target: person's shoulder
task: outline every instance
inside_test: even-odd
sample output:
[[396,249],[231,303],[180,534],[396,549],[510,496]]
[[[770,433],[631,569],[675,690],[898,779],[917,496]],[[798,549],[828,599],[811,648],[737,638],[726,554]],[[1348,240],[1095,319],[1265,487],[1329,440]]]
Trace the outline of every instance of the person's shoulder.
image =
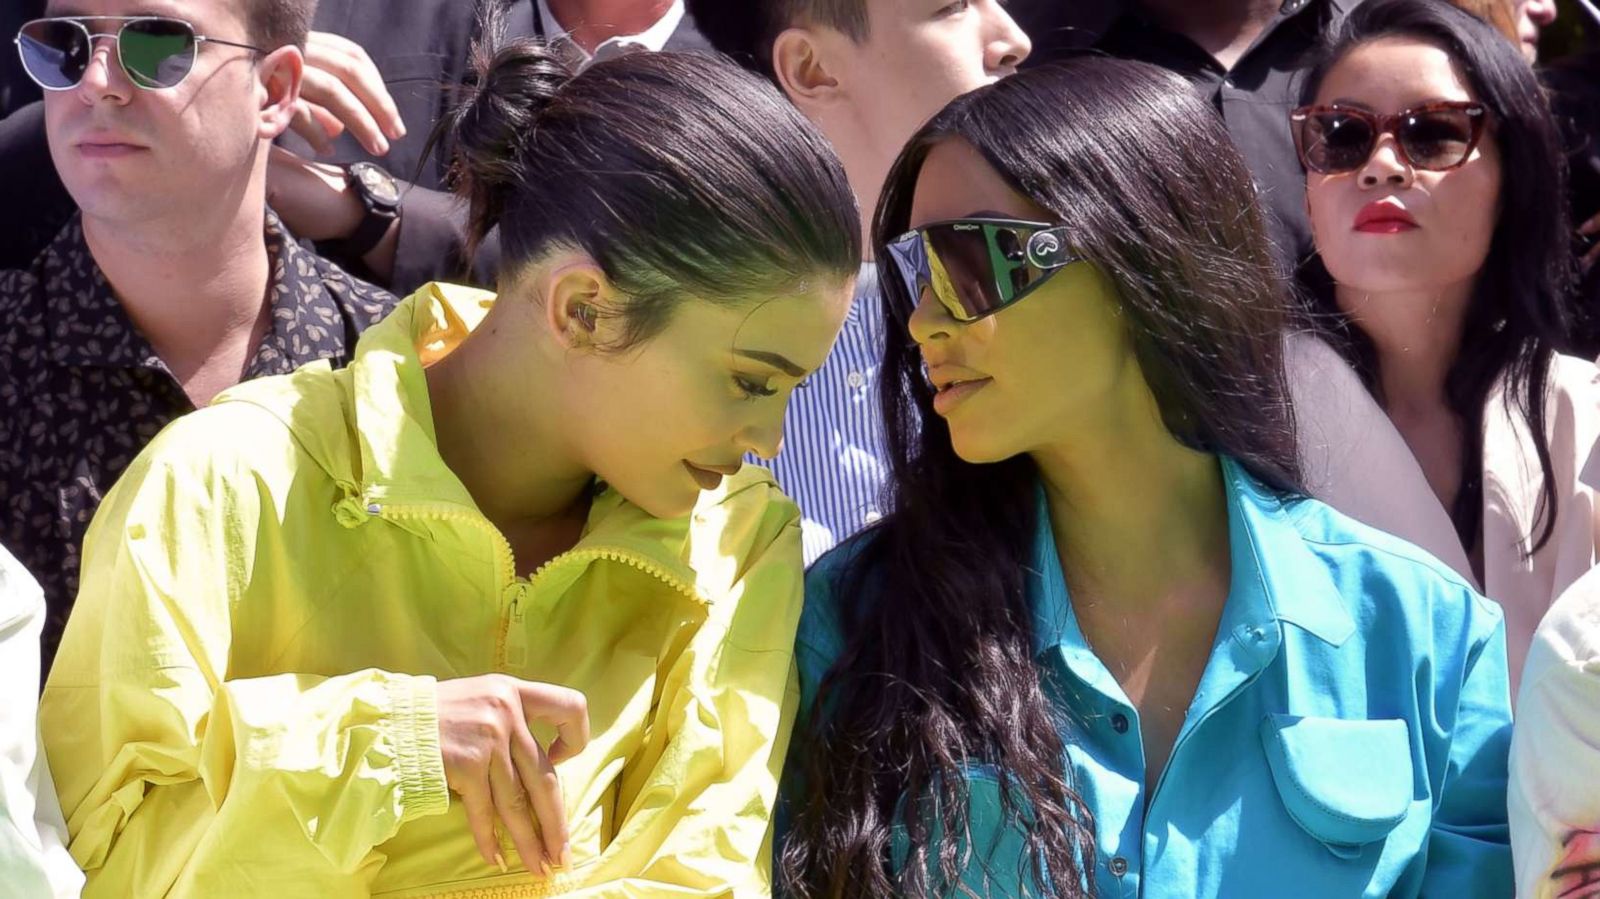
[[[814,586],[819,593],[835,589],[841,582],[861,565],[871,565],[867,558],[870,552],[883,537],[884,527],[893,526],[891,522],[869,527],[840,542],[817,559],[807,570],[807,587],[809,595]],[[871,572],[861,572],[869,576]]]
[[1295,498],[1284,502],[1285,513],[1306,547],[1331,580],[1356,621],[1380,625],[1365,628],[1370,637],[1409,638],[1450,642],[1469,633],[1482,640],[1504,617],[1499,606],[1484,597],[1457,572],[1420,547],[1350,517],[1314,498]]
[[[678,534],[687,526],[687,554],[701,585],[722,598],[718,604],[747,605],[752,602],[773,606],[791,600],[799,604],[799,583],[803,568],[800,544],[800,511],[781,490],[765,469],[747,463],[736,474],[725,476],[716,488],[702,492],[688,518],[655,521]],[[752,591],[735,589],[733,585],[759,569],[767,589],[764,595],[749,595]],[[789,585],[787,589],[776,589],[780,581]]]
[[780,488],[769,471],[761,466],[744,464],[737,473],[724,477],[717,488],[703,493],[694,512],[694,524],[701,527],[714,517],[723,526],[741,521],[768,520],[780,528],[794,527],[798,530],[800,515],[798,507]]
[[26,311],[41,306],[43,295],[43,281],[37,265],[26,267],[0,269],[0,323],[8,331],[16,326],[15,318]]
[[1562,458],[1575,459],[1576,468],[1582,470],[1600,441],[1600,367],[1590,360],[1574,356],[1557,354],[1551,359],[1545,414],[1547,438],[1552,455],[1560,462]]
[[342,408],[336,396],[335,374],[324,361],[305,366],[291,374],[260,378],[237,385],[217,397],[211,404],[180,417],[162,429],[140,454],[129,471],[138,470],[144,477],[154,474],[165,480],[179,479],[220,488],[254,490],[257,483],[294,480],[308,455],[306,432],[343,424]]
[[332,298],[343,314],[357,325],[358,329],[363,329],[387,316],[401,300],[396,295],[385,289],[350,273],[331,260],[315,252],[307,251],[313,261],[316,279]]
[[42,589],[38,583],[24,567],[4,546],[0,544],[0,649],[4,649],[6,639],[17,634],[25,634],[36,639],[37,633],[22,625],[42,616],[45,610],[45,601]]
[[1564,354],[1555,354],[1552,359],[1550,370],[1551,387],[1556,397],[1567,402],[1600,406],[1600,366],[1590,359]]
[[28,268],[0,269],[0,370],[10,371],[18,363],[31,367],[30,357],[36,357],[43,349],[46,330],[46,295],[44,281],[36,264]]
[[811,564],[805,575],[805,607],[802,613],[799,641],[830,657],[836,655],[843,645],[843,614],[846,604],[857,607],[872,600],[872,596],[881,586],[881,574],[875,570],[873,549],[882,538],[885,524],[879,524],[857,533],[834,547]]
[[[1595,567],[1567,588],[1545,614],[1534,635],[1534,653],[1545,652],[1558,664],[1580,670],[1600,679],[1600,567]],[[1529,655],[1529,671],[1534,668],[1534,654]]]

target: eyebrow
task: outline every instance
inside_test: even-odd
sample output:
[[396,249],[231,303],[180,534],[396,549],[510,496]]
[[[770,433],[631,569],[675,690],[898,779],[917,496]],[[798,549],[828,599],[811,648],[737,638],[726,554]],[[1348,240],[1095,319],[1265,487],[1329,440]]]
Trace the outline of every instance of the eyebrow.
[[739,349],[734,351],[736,355],[764,363],[773,367],[792,377],[800,378],[808,374],[807,370],[780,354],[768,351]]

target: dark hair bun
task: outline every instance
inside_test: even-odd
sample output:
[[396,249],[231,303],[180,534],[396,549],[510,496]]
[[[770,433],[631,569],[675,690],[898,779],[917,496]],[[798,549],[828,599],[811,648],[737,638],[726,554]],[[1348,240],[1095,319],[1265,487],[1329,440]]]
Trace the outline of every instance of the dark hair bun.
[[472,233],[482,234],[499,221],[507,197],[524,176],[524,155],[540,116],[577,72],[544,40],[525,37],[507,39],[503,5],[489,2],[484,8],[479,40],[472,47],[473,80],[446,119],[455,155],[451,168],[457,191],[469,201],[473,220]]

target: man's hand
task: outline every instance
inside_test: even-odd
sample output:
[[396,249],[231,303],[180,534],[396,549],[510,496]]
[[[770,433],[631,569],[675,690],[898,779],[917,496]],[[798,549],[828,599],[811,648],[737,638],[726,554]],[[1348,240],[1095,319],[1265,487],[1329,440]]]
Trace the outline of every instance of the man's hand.
[[406,128],[376,66],[361,46],[341,36],[323,32],[310,32],[305,51],[305,67],[301,95],[291,127],[321,155],[332,151],[332,141],[347,129],[368,153],[379,156],[387,154],[390,140],[404,137]]

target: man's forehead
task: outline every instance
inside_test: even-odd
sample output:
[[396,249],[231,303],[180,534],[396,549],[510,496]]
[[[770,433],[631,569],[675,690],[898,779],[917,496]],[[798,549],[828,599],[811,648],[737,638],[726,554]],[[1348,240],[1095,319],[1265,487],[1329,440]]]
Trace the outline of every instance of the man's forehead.
[[192,22],[208,19],[217,13],[216,3],[193,0],[49,0],[44,13],[48,16],[159,16],[181,19]]

